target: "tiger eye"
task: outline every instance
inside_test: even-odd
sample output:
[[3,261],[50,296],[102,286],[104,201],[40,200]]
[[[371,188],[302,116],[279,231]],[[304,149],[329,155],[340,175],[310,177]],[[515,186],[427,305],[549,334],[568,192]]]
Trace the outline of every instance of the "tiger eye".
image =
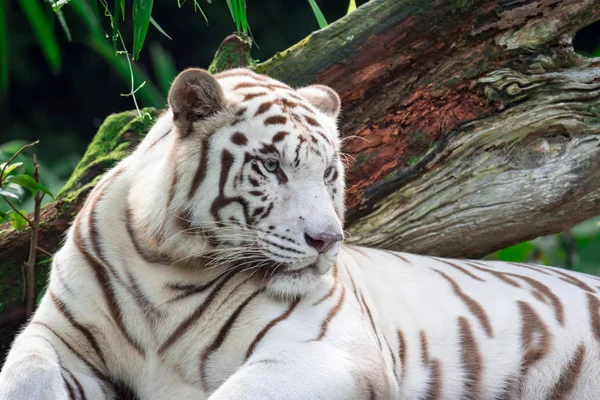
[[262,162],[266,170],[270,172],[274,172],[278,169],[279,165],[279,163],[275,160],[266,160]]

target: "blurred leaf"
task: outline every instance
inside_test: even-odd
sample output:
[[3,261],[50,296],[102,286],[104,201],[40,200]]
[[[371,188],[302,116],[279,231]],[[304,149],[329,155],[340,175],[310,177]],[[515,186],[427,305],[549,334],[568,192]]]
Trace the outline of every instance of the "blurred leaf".
[[105,35],[100,22],[97,17],[92,8],[86,0],[79,0],[71,2],[71,7],[73,10],[86,25],[90,31],[95,37],[104,39]]
[[[92,49],[107,60],[121,78],[128,83],[130,82],[130,72],[129,65],[126,59],[115,54],[111,45],[107,44],[103,38],[91,37],[87,42]],[[132,67],[134,78],[136,82],[146,82],[145,86],[138,94],[145,106],[150,106],[158,108],[163,108],[166,103],[166,98],[150,81],[148,77],[141,68],[137,64],[133,64]]]
[[150,17],[150,23],[161,33],[166,37],[171,40],[173,40],[152,17]]
[[[36,300],[36,304],[39,304],[46,293],[47,289],[47,286],[44,286],[40,291],[38,295]],[[39,262],[38,264],[40,264]]]
[[6,197],[18,200],[19,198],[19,196],[15,193],[9,190],[4,188],[0,188],[0,195]]
[[312,9],[313,12],[318,22],[320,28],[322,29],[328,26],[328,24],[323,14],[320,9],[315,0],[308,0]]
[[61,57],[59,48],[52,29],[52,25],[47,17],[39,0],[20,0],[19,3],[24,13],[35,33],[46,60],[54,73],[57,73],[61,67]]
[[600,235],[600,216],[592,219],[585,221],[577,225],[571,229],[571,233],[572,233],[574,237],[578,238],[587,237],[591,237]]
[[356,9],[356,4],[355,0],[350,0],[349,5],[347,12],[347,14],[349,14]]
[[6,222],[9,218],[8,213],[0,210],[0,223],[2,223]]
[[125,21],[125,0],[120,0],[122,17],[122,20]]
[[151,59],[153,64],[154,72],[158,85],[165,96],[168,92],[177,72],[174,62],[171,56],[165,52],[161,45],[153,44],[150,48]]
[[139,54],[143,46],[150,22],[153,4],[153,0],[134,0],[133,5],[133,20],[134,30],[133,53],[134,59],[139,59]]
[[38,191],[42,191],[43,193],[47,194],[53,198],[55,198],[51,191],[44,186],[39,183],[32,177],[28,175],[23,174],[19,175],[15,175],[7,177],[6,180],[8,182],[19,185],[29,190],[34,195],[36,195]]
[[7,12],[7,0],[0,0],[0,90],[4,91],[8,88],[9,76],[8,51],[8,35]]
[[4,163],[0,164],[0,174],[4,171],[4,175],[0,177],[0,182],[4,183],[4,177],[7,176],[13,171],[18,168],[22,166],[24,164],[21,162],[17,162],[9,165],[4,169],[6,164],[7,163]]
[[14,229],[18,231],[22,231],[28,224],[27,219],[26,219],[20,214],[27,215],[26,211],[24,210],[19,210],[21,214],[18,213],[14,211],[9,212],[10,222]]
[[533,252],[535,248],[531,242],[524,242],[519,244],[518,244],[499,251],[495,253],[496,259],[506,261],[520,262],[524,262],[528,260],[530,256]]

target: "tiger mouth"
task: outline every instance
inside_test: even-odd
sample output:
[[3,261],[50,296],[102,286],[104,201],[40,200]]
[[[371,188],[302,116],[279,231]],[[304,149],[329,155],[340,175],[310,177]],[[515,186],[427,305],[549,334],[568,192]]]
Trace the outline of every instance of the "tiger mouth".
[[264,260],[261,266],[257,265],[259,269],[264,271],[264,277],[284,276],[292,278],[297,278],[307,274],[318,274],[318,269],[315,262],[304,267],[297,268],[293,268],[293,266],[284,264],[274,261],[273,261],[268,265],[264,265]]

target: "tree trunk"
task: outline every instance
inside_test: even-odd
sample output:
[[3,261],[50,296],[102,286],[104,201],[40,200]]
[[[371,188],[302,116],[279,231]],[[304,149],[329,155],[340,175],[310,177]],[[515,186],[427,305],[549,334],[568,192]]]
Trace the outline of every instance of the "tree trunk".
[[[294,86],[318,83],[329,85],[340,93],[344,107],[341,125],[348,162],[347,188],[349,242],[439,256],[479,257],[517,242],[566,229],[600,212],[600,61],[577,56],[571,45],[575,32],[600,18],[600,0],[373,0],[349,15],[263,63],[252,67]],[[151,118],[140,118],[129,112],[108,117],[58,200],[42,209],[41,247],[53,252],[60,244],[61,236],[99,176],[123,157],[141,139],[151,125]],[[0,316],[0,336],[12,331],[22,321],[21,266],[27,256],[29,232],[18,233],[5,226],[0,231],[0,301],[6,305]],[[247,39],[227,38],[211,68],[252,61],[244,52],[248,45]],[[37,286],[44,285],[46,270],[37,266]],[[156,117],[155,109],[144,111]]]

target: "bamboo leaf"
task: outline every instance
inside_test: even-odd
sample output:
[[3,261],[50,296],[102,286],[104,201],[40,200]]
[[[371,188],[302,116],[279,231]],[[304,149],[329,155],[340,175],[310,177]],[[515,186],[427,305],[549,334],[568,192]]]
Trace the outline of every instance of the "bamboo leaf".
[[25,174],[9,176],[5,180],[11,183],[16,184],[28,190],[35,196],[39,190],[47,194],[53,198],[54,196],[50,190],[36,181],[33,177]]
[[166,37],[171,40],[173,40],[152,17],[150,17],[150,23],[161,33]]
[[55,11],[55,13],[60,24],[63,30],[68,41],[70,42],[72,41],[72,37],[70,31],[70,30],[64,17],[63,13],[60,9]]
[[9,78],[8,49],[8,39],[7,10],[7,0],[0,0],[0,90],[5,91],[8,87]]
[[150,22],[153,4],[153,0],[134,0],[133,5],[133,20],[134,30],[133,53],[134,59],[139,59],[139,55],[144,43]]
[[0,177],[0,183],[4,183],[4,177],[7,176],[13,171],[18,168],[22,166],[24,164],[21,162],[16,162],[18,163],[13,163],[9,165],[5,168],[6,163],[1,164],[0,167],[0,172],[1,174],[4,170],[4,174]]
[[350,0],[349,5],[347,12],[347,14],[349,14],[357,8],[355,0]]
[[13,192],[3,188],[0,188],[0,196],[2,196],[10,198],[17,200],[19,199],[19,196]]
[[22,10],[30,24],[37,38],[39,44],[45,57],[47,62],[54,73],[57,73],[61,67],[61,59],[60,50],[52,29],[52,25],[47,17],[39,0],[20,0],[19,2]]
[[125,19],[125,0],[120,0],[121,8],[122,18],[124,22]]
[[170,88],[172,82],[177,73],[174,61],[164,50],[160,45],[156,44],[150,47],[151,59],[153,64],[154,72],[158,85],[163,93],[166,95]]
[[315,0],[308,0],[315,16],[318,22],[320,28],[322,29],[328,26],[328,24],[323,14],[320,9]]

